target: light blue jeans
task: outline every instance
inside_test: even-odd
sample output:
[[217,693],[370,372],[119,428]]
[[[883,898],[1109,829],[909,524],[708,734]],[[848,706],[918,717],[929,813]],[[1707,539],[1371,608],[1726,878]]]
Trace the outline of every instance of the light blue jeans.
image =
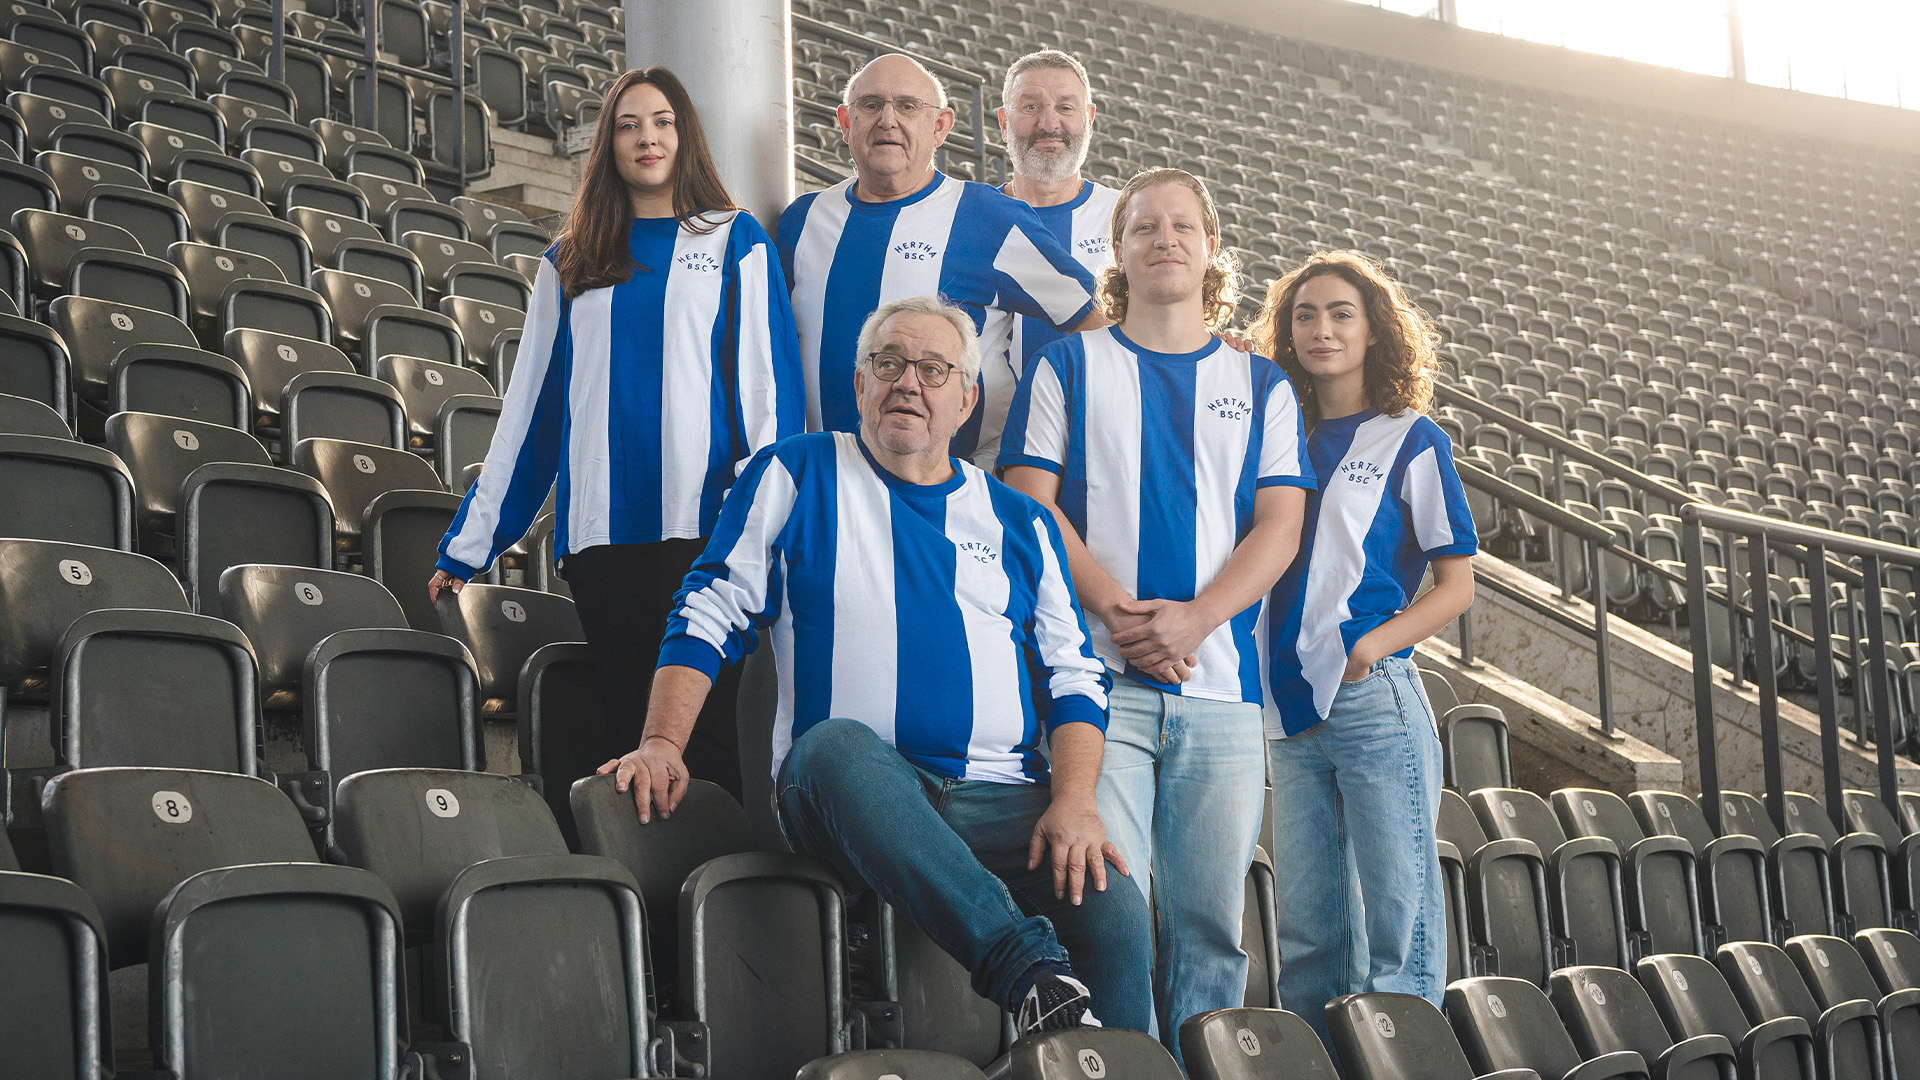
[[1109,837],[1132,869],[1132,881],[1149,894],[1158,912],[1153,988],[1160,1038],[1178,1055],[1178,1027],[1188,1016],[1243,1004],[1249,960],[1240,947],[1245,881],[1262,818],[1266,760],[1260,706],[1174,696],[1124,677],[1115,677],[1098,803]]
[[1359,992],[1407,992],[1441,1005],[1448,943],[1436,835],[1443,758],[1431,709],[1412,660],[1390,656],[1376,663],[1363,680],[1341,684],[1326,721],[1294,736],[1269,741],[1281,964],[1280,981],[1283,1007],[1304,1017],[1330,1048],[1323,1006],[1338,995]]

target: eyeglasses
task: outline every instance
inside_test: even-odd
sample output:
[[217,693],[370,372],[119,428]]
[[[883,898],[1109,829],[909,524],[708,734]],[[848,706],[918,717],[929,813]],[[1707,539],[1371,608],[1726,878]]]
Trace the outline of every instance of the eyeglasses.
[[925,115],[930,115],[937,110],[935,104],[910,96],[903,96],[891,99],[876,95],[868,95],[853,101],[851,107],[866,118],[877,119],[890,104],[901,121],[912,120]]
[[874,376],[882,382],[892,383],[898,381],[910,366],[914,370],[918,384],[927,389],[938,388],[947,382],[952,371],[958,366],[941,360],[929,358],[913,360],[892,352],[877,351],[866,355],[869,366]]

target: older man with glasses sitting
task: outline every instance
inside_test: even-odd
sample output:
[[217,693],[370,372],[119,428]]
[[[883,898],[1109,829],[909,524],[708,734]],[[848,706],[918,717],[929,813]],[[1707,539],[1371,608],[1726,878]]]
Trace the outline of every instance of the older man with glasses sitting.
[[780,825],[795,850],[831,861],[851,888],[872,888],[968,969],[976,992],[1014,1013],[1021,1032],[1100,1024],[1146,1029],[1151,1008],[1149,922],[1141,890],[1108,879],[1107,862],[1126,872],[1096,810],[1109,684],[1074,597],[1062,536],[1047,509],[949,453],[953,432],[978,399],[981,358],[973,320],[955,305],[928,296],[881,303],[861,327],[854,384],[859,433],[811,433],[780,442],[755,455],[726,499],[709,546],[685,581],[663,645],[642,741],[636,750],[601,767],[633,794],[641,819],[672,812],[689,784],[681,753],[715,674],[770,635],[780,679],[772,755]]
[[897,53],[875,59],[849,79],[838,112],[839,126],[855,163],[855,177],[799,198],[782,214],[777,234],[798,328],[806,386],[808,431],[855,431],[859,420],[852,388],[858,333],[868,314],[885,301],[905,296],[939,295],[963,307],[980,337],[983,360],[978,407],[963,415],[952,442],[956,453],[992,469],[1000,432],[1017,380],[1017,356],[1008,358],[1017,318],[1027,316],[1061,332],[1105,325],[1093,306],[1094,279],[1028,205],[986,184],[956,180],[935,168],[934,157],[956,123],[943,86],[923,65]]

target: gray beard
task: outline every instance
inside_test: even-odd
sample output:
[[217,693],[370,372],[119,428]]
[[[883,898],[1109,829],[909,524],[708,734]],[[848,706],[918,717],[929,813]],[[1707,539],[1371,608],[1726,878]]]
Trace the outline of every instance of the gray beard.
[[1091,141],[1089,133],[1076,144],[1071,142],[1057,154],[1036,153],[1023,143],[1016,142],[1009,145],[1009,154],[1015,174],[1042,183],[1062,183],[1079,175],[1087,156]]

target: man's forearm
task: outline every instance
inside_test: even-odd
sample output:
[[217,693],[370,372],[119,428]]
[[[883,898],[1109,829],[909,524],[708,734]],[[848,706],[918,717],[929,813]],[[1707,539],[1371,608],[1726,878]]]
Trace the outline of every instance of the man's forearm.
[[712,684],[712,679],[698,669],[677,665],[668,665],[657,669],[654,676],[642,741],[651,738],[662,738],[684,750]]
[[1092,805],[1097,799],[1097,785],[1104,753],[1104,733],[1090,723],[1070,722],[1055,729],[1050,735],[1052,800],[1056,802],[1082,800]]

